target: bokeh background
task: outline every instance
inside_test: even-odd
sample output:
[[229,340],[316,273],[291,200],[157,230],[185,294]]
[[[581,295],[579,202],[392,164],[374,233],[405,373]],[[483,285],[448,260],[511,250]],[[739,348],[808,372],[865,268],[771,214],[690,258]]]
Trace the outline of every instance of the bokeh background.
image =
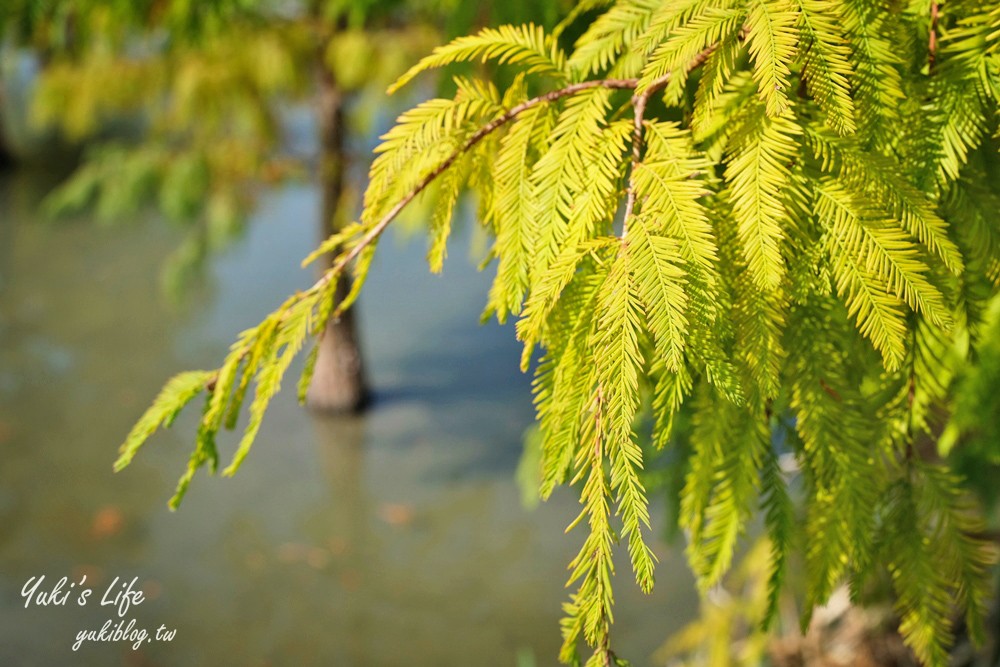
[[[527,509],[515,477],[525,433],[533,420],[529,377],[518,372],[519,348],[511,326],[478,325],[493,270],[476,271],[485,251],[472,206],[465,206],[443,275],[428,274],[420,211],[382,243],[358,311],[359,332],[374,402],[362,415],[331,417],[310,413],[294,400],[294,365],[247,462],[233,480],[199,475],[177,513],[165,507],[192,447],[198,408],[182,415],[170,431],[156,436],[128,470],[111,473],[118,445],[167,377],[183,369],[217,367],[233,339],[316,276],[299,265],[320,237],[323,194],[317,97],[323,72],[333,72],[344,103],[345,217],[354,216],[371,149],[399,111],[444,84],[432,80],[399,99],[384,98],[385,83],[436,43],[480,24],[506,19],[554,23],[561,3],[515,3],[491,9],[472,3],[4,2],[0,64],[0,124],[5,167],[0,172],[0,666],[457,665],[554,665],[567,569],[583,535],[562,533],[579,511],[574,492],[564,489],[536,509]],[[658,539],[659,581],[652,597],[637,592],[622,561],[616,618],[617,648],[643,666],[662,642],[697,612],[697,599],[681,553]],[[138,578],[147,600],[127,614],[140,627],[177,629],[175,640],[132,649],[127,642],[73,644],[80,630],[98,630],[114,613],[97,600],[114,578]],[[41,575],[51,584],[65,575],[96,590],[87,606],[24,607],[21,589],[30,577]]]

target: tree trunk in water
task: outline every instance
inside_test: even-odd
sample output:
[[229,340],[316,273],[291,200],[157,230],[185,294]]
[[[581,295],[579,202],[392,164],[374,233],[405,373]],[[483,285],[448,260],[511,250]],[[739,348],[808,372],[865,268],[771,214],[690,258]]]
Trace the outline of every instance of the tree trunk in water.
[[3,81],[0,78],[0,169],[13,165],[14,161],[13,155],[10,151],[6,141],[4,121],[3,120],[6,101]]
[[[0,126],[0,169],[12,166],[14,163],[14,159],[12,155],[8,150],[5,143],[2,126]],[[2,123],[2,118],[0,118],[0,123]]]
[[[354,308],[343,313],[338,319],[331,319],[318,343],[319,351],[314,374],[307,395],[307,405],[314,410],[329,412],[356,412],[363,408],[368,398],[361,353],[357,337]],[[342,226],[344,218],[339,213],[343,191],[345,168],[343,110],[344,96],[328,67],[320,59],[320,74],[318,104],[320,139],[319,175],[322,201],[320,231],[324,239]],[[339,282],[336,293],[336,300],[342,300],[350,290],[349,277],[345,276]],[[330,266],[328,257],[324,262],[324,268]]]

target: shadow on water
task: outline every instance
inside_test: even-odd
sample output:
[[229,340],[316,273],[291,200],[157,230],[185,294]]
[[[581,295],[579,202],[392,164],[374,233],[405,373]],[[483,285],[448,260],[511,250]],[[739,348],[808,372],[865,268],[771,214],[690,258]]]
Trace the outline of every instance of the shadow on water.
[[[383,241],[360,307],[360,323],[377,401],[364,417],[332,419],[308,416],[294,401],[295,365],[269,412],[252,453],[235,479],[197,477],[180,511],[170,514],[164,504],[186,463],[198,417],[197,407],[181,415],[173,429],[156,436],[128,470],[115,476],[110,470],[116,447],[165,378],[181,369],[215,367],[237,331],[255,323],[290,292],[309,284],[311,273],[298,267],[314,239],[315,193],[306,187],[289,187],[266,194],[245,238],[211,266],[209,286],[182,312],[169,307],[158,291],[157,268],[177,242],[177,234],[149,219],[113,229],[82,222],[52,226],[36,220],[34,180],[14,182],[0,175],[0,592],[0,665],[261,666],[515,665],[518,655],[534,655],[538,664],[554,664],[566,566],[584,536],[562,532],[580,508],[572,492],[560,492],[531,514],[522,510],[513,477],[523,431],[532,421],[530,379],[516,368],[520,352],[510,327],[476,325],[489,280],[461,257],[461,240],[441,277],[427,273],[423,242]],[[642,666],[662,639],[692,616],[696,598],[678,554],[656,545],[661,561],[656,592],[647,599],[629,581],[627,560],[620,560],[616,636],[619,651]],[[161,625],[178,630],[174,640],[132,647],[122,642],[72,644],[80,630],[98,629],[117,614],[96,600],[115,579],[137,577],[148,598],[124,617],[154,632]],[[84,606],[24,607],[20,592],[28,577],[43,575],[52,583],[64,575],[95,589],[94,600]],[[219,441],[224,457],[234,451],[236,436]]]

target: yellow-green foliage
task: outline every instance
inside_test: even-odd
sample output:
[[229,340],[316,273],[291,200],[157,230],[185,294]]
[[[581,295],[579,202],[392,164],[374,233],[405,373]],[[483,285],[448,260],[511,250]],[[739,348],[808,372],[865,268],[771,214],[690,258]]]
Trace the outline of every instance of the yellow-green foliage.
[[[438,196],[441,208],[431,225],[431,266],[440,267],[458,193],[465,187],[478,199],[481,224],[492,233],[498,269],[486,309],[501,321],[514,315],[527,369],[534,364],[543,498],[565,481],[579,482],[586,539],[571,566],[570,583],[579,586],[564,611],[562,660],[576,663],[581,641],[594,649],[587,665],[610,665],[617,659],[611,648],[613,549],[624,540],[639,587],[652,588],[655,558],[646,541],[649,528],[640,414],[649,405],[655,445],[669,448],[674,418],[682,408],[693,413],[693,433],[680,510],[690,562],[703,591],[719,583],[729,569],[748,522],[760,511],[770,542],[765,621],[773,620],[788,561],[801,548],[806,566],[806,616],[844,581],[858,594],[879,570],[892,575],[904,638],[926,665],[945,665],[956,608],[977,634],[984,611],[989,553],[978,539],[979,519],[947,462],[935,459],[933,445],[947,424],[956,369],[974,359],[989,304],[998,294],[1000,170],[997,112],[1000,95],[1000,6],[996,2],[884,3],[877,0],[619,0],[581,27],[576,45],[533,26],[489,28],[439,48],[405,75],[399,85],[426,69],[463,61],[499,63],[516,74],[491,81],[457,79],[455,97],[431,100],[403,114],[378,149],[360,221],[323,245],[337,257],[328,276],[242,336],[220,370],[206,382],[207,403],[190,472],[217,458],[212,437],[256,378],[250,426],[227,474],[236,470],[292,355],[332,312],[333,284],[348,269],[361,286],[377,239],[404,206],[417,197]],[[131,460],[142,441],[190,398],[202,376],[182,375],[168,386],[124,446],[121,465]],[[802,475],[792,494],[778,455],[793,456]]]
[[[189,1],[116,3],[59,0],[34,3],[37,26],[24,26],[41,37],[61,30],[75,35],[70,45],[48,44],[48,61],[41,71],[32,111],[36,124],[57,127],[67,139],[89,145],[82,166],[46,200],[51,213],[57,214],[93,205],[101,221],[117,221],[144,205],[152,204],[172,222],[188,227],[188,236],[168,262],[164,274],[168,287],[178,287],[207,253],[222,248],[240,232],[258,185],[301,176],[307,172],[304,162],[282,150],[280,105],[305,97],[314,89],[318,70],[325,66],[343,97],[351,96],[363,110],[370,81],[389,82],[438,38],[419,21],[405,28],[338,29],[336,21],[323,22],[305,13],[283,16],[266,0],[204,0],[195,7]],[[0,19],[33,16],[27,8],[0,7]]]

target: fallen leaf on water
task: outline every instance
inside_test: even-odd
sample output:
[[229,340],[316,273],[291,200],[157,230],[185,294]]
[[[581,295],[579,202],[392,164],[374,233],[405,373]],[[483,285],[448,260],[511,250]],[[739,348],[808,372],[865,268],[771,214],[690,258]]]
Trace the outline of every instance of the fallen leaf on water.
[[402,526],[411,523],[416,513],[411,505],[396,503],[384,503],[379,507],[378,512],[379,518],[388,524],[394,526]]
[[124,515],[120,509],[111,505],[103,507],[94,515],[91,526],[91,533],[95,539],[104,539],[120,533],[125,524]]
[[154,600],[160,596],[162,592],[162,586],[158,580],[154,579],[148,579],[142,582],[142,591],[146,599],[150,600]]
[[81,582],[86,576],[86,585],[92,587],[98,585],[104,580],[105,576],[104,570],[98,566],[86,564],[83,564],[74,566],[71,572],[72,582]]

